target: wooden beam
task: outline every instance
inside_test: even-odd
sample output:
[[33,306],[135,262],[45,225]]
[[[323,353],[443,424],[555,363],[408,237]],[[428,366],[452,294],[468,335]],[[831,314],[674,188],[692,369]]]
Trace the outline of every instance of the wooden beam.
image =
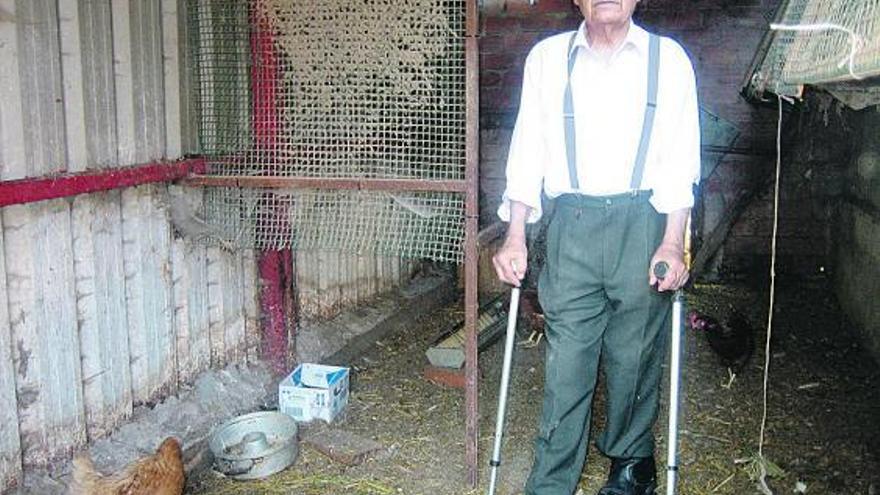
[[715,229],[704,239],[694,258],[694,262],[691,271],[691,279],[695,280],[702,274],[706,267],[724,243],[733,227],[746,210],[772,183],[772,169],[768,169],[750,188],[741,189],[731,205],[725,212]]

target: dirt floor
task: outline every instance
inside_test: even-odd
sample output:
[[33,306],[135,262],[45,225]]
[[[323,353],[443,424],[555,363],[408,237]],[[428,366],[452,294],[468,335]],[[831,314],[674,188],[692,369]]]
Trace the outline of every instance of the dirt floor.
[[[778,286],[771,365],[765,456],[784,471],[769,482],[777,494],[793,493],[859,495],[880,493],[880,368],[860,346],[855,331],[844,319],[824,280],[780,282]],[[485,493],[485,486],[471,492],[464,485],[464,449],[463,396],[460,390],[440,387],[422,378],[425,346],[462,316],[459,305],[452,305],[414,321],[409,329],[384,338],[353,365],[351,402],[342,421],[331,425],[384,444],[386,451],[359,466],[345,467],[304,446],[294,467],[260,482],[237,482],[209,473],[191,482],[190,493],[235,494],[452,494]],[[757,348],[751,362],[729,389],[723,387],[728,375],[702,336],[688,329],[681,455],[681,494],[759,494],[743,460],[755,454],[760,426],[767,292],[734,285],[698,285],[688,295],[690,307],[723,319],[733,307],[747,314],[757,330]],[[541,397],[544,344],[536,348],[516,348],[499,495],[520,493],[529,468]],[[482,483],[488,479],[487,461],[491,452],[502,349],[500,341],[479,356],[482,372],[480,394],[480,462]],[[588,495],[594,494],[603,483],[609,462],[592,449],[580,485]],[[658,461],[665,459],[665,408],[657,425]],[[594,405],[597,412],[594,423],[602,423],[604,402],[601,386]]]

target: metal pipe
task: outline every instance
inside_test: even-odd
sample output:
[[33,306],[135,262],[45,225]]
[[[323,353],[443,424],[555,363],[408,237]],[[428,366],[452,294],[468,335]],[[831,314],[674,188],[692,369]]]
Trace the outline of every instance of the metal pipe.
[[136,186],[150,183],[174,181],[185,177],[193,173],[203,173],[205,169],[205,161],[199,158],[172,162],[159,162],[131,167],[117,168],[48,177],[31,178],[9,181],[0,181],[0,207],[75,196],[81,194],[92,193]]
[[[672,328],[670,358],[670,378],[667,446],[667,466],[666,491],[667,495],[675,495],[677,486],[678,462],[678,432],[680,397],[681,363],[682,333],[683,289],[677,289],[673,296],[672,319]],[[661,261],[654,265],[653,270],[654,276],[661,280],[666,276],[669,267],[666,262]],[[690,243],[686,239],[686,244]]]
[[[278,110],[277,105],[279,72],[273,37],[273,31],[267,20],[259,15],[261,0],[254,0],[251,4],[250,19],[253,30],[250,34],[251,65],[250,72],[252,92],[252,127],[256,148],[270,152],[273,160],[278,133]],[[259,253],[258,263],[261,289],[260,296],[263,355],[277,375],[287,372],[288,354],[296,350],[289,348],[288,333],[293,333],[295,329],[288,332],[289,314],[285,314],[291,305],[285,303],[294,296],[288,293],[286,287],[295,275],[290,265],[292,256],[288,249],[266,249]],[[275,225],[258,227],[289,231],[289,221],[270,195],[266,195],[261,199],[272,207],[274,214],[262,221]]]
[[478,195],[479,179],[479,50],[478,42],[479,28],[479,17],[476,0],[466,0],[465,61],[465,114],[466,120],[465,147],[465,180],[466,184],[465,201],[465,325],[466,332],[465,361],[465,458],[467,469],[467,483],[472,489],[478,485],[478,449],[479,427],[478,404],[478,338],[476,325],[478,308],[478,253],[477,246],[479,199]]
[[468,182],[464,180],[440,180],[353,178],[288,177],[278,176],[236,176],[202,175],[187,178],[184,182],[186,185],[197,186],[260,188],[311,189],[369,190],[382,191],[429,191],[452,192],[466,192],[468,188]]
[[670,369],[669,410],[668,433],[667,466],[666,491],[667,495],[675,495],[677,486],[678,462],[678,428],[679,416],[681,368],[682,326],[682,315],[683,299],[682,290],[677,290],[674,295],[673,304]]
[[501,462],[500,456],[506,409],[507,397],[509,386],[510,369],[511,367],[520,294],[520,288],[515,286],[512,290],[505,341],[505,351],[503,361],[501,383],[499,389],[499,398],[493,452],[490,462],[491,469],[488,495],[495,495],[498,472]]

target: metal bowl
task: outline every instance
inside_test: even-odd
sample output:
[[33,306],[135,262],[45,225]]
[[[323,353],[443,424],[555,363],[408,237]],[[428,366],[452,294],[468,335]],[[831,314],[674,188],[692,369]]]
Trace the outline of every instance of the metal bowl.
[[292,418],[282,413],[273,411],[251,413],[236,417],[218,426],[212,435],[209,446],[214,456],[214,469],[233,479],[245,480],[262,478],[280,471],[293,464],[298,454],[297,435],[297,424]]

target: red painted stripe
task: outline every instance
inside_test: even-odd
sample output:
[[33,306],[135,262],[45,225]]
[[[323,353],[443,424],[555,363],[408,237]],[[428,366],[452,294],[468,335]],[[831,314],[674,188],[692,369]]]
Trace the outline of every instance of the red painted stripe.
[[181,179],[192,174],[203,174],[206,169],[205,161],[199,158],[173,162],[160,162],[130,167],[109,169],[48,177],[31,178],[11,181],[0,181],[0,207],[68,197],[84,194],[136,186],[149,183],[166,182]]

